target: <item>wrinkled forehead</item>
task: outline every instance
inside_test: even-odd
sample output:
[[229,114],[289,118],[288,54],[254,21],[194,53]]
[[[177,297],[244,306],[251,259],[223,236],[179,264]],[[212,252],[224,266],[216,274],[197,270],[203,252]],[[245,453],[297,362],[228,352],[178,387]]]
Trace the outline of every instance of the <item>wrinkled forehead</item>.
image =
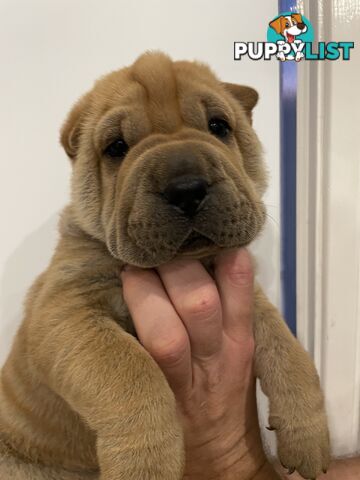
[[218,115],[232,123],[234,115],[231,103],[222,88],[221,84],[206,66],[189,62],[173,62],[165,56],[155,57],[149,54],[142,57],[131,67],[112,74],[99,82],[95,89],[95,101],[98,105],[97,109],[100,113],[98,118],[99,130],[111,130],[121,123],[130,133],[136,130],[138,135],[143,136],[150,133],[171,133],[176,131],[184,125],[192,127],[203,127],[209,118]]

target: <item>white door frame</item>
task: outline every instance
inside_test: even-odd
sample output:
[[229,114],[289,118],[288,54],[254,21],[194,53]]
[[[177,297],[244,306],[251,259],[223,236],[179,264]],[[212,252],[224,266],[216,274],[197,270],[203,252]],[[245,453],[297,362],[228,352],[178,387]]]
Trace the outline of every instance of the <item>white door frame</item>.
[[360,56],[356,49],[356,43],[360,49],[360,1],[329,0],[325,2],[309,0],[299,1],[299,10],[309,18],[314,28],[316,41],[356,41],[350,62],[336,61],[303,61],[298,68],[297,198],[297,326],[298,338],[313,357],[319,372],[326,397],[333,445],[335,454],[344,455],[353,453],[360,448],[360,230],[360,101],[358,85],[360,78]]

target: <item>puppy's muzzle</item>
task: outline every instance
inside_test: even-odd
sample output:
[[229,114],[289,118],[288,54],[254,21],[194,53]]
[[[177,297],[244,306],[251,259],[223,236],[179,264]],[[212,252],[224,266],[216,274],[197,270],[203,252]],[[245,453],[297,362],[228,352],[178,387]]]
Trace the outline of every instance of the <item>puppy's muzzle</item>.
[[170,180],[163,193],[163,195],[167,202],[175,208],[183,213],[186,217],[191,218],[199,211],[204,200],[208,193],[208,188],[209,186],[207,182],[203,177],[199,176],[181,175]]

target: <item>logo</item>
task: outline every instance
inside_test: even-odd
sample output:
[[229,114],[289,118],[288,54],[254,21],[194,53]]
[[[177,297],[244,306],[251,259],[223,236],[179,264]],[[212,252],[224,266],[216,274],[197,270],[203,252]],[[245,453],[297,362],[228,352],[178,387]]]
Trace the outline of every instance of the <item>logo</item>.
[[316,60],[350,60],[350,52],[354,47],[354,42],[314,42],[314,31],[310,22],[305,16],[295,12],[284,12],[279,15],[269,22],[267,33],[267,42],[234,42],[234,60],[241,60],[244,56],[248,56],[251,60],[269,60],[274,57],[283,62],[287,61]]

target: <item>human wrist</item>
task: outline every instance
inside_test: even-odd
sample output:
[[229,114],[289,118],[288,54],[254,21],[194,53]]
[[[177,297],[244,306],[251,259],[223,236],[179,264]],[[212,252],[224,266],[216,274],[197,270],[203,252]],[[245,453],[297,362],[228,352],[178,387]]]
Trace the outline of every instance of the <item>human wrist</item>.
[[251,480],[281,480],[284,478],[278,474],[270,463],[266,460],[263,465],[260,469]]
[[231,442],[232,435],[228,431],[228,435],[213,436],[214,440],[210,442],[204,442],[204,448],[197,448],[193,445],[188,445],[186,466],[184,480],[277,480],[279,479],[270,465],[267,460],[264,452],[258,428],[254,428],[249,431],[239,440],[235,442]]
[[243,465],[233,465],[227,469],[226,468],[221,472],[210,472],[210,469],[197,474],[187,473],[184,475],[183,480],[254,480],[281,480],[285,478],[279,475],[268,461],[264,459],[264,462],[257,467],[249,470]]

